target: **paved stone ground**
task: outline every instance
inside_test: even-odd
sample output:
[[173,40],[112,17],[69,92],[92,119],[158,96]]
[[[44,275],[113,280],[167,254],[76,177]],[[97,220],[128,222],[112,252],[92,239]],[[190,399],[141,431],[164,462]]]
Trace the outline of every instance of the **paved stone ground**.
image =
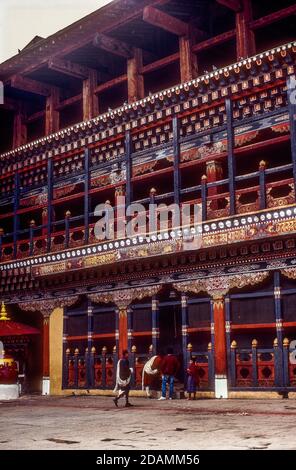
[[118,449],[192,450],[213,449],[296,449],[296,435],[294,431],[296,415],[296,400],[199,400],[190,402],[186,400],[160,401],[141,398],[131,398],[134,408],[115,408],[111,397],[73,396],[69,397],[25,397],[13,402],[0,402],[0,449],[103,449],[107,450]]

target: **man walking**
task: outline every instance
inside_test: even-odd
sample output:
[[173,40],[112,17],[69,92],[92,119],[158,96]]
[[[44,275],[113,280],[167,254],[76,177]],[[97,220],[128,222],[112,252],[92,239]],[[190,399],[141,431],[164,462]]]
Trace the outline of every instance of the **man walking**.
[[116,375],[116,384],[114,392],[118,392],[118,396],[113,399],[115,406],[118,407],[118,403],[119,399],[125,396],[126,402],[125,406],[127,407],[134,406],[129,403],[129,397],[130,385],[131,375],[134,369],[130,368],[128,356],[128,351],[123,349],[122,354],[122,358],[118,361]]
[[174,391],[174,379],[177,373],[180,366],[179,361],[173,353],[173,349],[170,347],[167,351],[167,355],[165,356],[163,361],[161,371],[162,369],[162,396],[158,400],[166,400],[166,386],[169,382],[169,399],[172,400]]

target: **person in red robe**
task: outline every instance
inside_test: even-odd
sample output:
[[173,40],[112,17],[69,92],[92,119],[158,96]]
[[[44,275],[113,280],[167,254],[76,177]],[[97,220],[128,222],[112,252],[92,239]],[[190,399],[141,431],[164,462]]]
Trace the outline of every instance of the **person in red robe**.
[[191,396],[193,393],[193,398],[195,401],[196,397],[196,393],[197,389],[199,386],[199,368],[196,362],[196,358],[192,357],[189,362],[189,365],[187,369],[187,384],[188,400],[191,400]]

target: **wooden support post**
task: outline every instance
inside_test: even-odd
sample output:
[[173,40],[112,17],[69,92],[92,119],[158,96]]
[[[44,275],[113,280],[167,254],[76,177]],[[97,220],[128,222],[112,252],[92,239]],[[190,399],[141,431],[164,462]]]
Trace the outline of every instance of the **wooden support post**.
[[179,166],[180,160],[180,124],[179,120],[177,116],[173,116],[173,145],[174,167],[174,203],[178,205],[180,204],[180,191],[181,187],[180,172]]
[[126,174],[126,204],[127,208],[132,202],[133,198],[133,193],[132,180],[131,182],[132,176],[132,157],[131,159],[132,151],[132,144],[130,131],[127,131],[125,135],[125,152]]
[[280,271],[274,271],[274,303],[276,326],[277,348],[277,369],[279,373],[277,375],[277,386],[283,386],[283,326],[282,311],[281,288]]
[[26,117],[26,113],[25,109],[24,104],[18,104],[17,109],[15,112],[14,116],[13,131],[13,148],[15,148],[19,147],[23,145],[27,142],[27,134]]
[[59,103],[60,96],[60,92],[58,88],[54,87],[51,90],[51,94],[46,98],[46,102],[45,125],[45,135],[49,135],[58,131],[59,129],[59,111],[57,110]]
[[227,123],[227,141],[228,163],[228,176],[229,182],[230,204],[230,215],[234,215],[236,211],[236,205],[235,184],[236,168],[234,150],[234,139],[233,116],[233,108],[232,103],[230,99],[226,99],[225,103],[226,107]]
[[2,249],[3,244],[3,240],[4,232],[2,228],[0,228],[0,260],[2,260],[3,248]]
[[293,168],[294,188],[296,188],[296,76],[294,75],[288,77],[287,82],[288,107],[289,111],[290,132],[291,150],[292,162]]
[[83,91],[82,95],[83,99],[83,120],[86,121],[91,119],[95,117],[99,114],[99,104],[97,95],[95,94],[95,90],[98,84],[98,78],[96,70],[89,70],[89,74],[87,78],[83,80]]
[[69,359],[69,354],[67,354],[68,344],[68,320],[67,307],[64,307],[63,314],[63,369],[62,384],[62,388],[64,389],[68,388]]
[[236,341],[232,341],[231,344],[231,349],[230,353],[231,359],[231,383],[234,388],[236,385],[236,376],[237,378],[236,369],[236,353],[237,345]]
[[85,244],[88,244],[89,238],[89,223],[90,199],[89,195],[90,185],[90,151],[88,148],[85,150],[84,157],[84,240]]
[[289,368],[289,346],[290,346],[288,338],[284,338],[283,343],[283,385],[284,387],[288,387],[290,385]]
[[[223,177],[223,170],[222,165],[220,161],[208,161],[210,162],[206,162],[206,170],[207,182],[210,183],[218,181],[222,179]],[[219,189],[218,185],[214,187],[209,187],[208,190],[208,195],[210,196],[214,196],[218,194]],[[218,202],[215,198],[211,203],[211,208],[215,210],[218,209]]]
[[19,173],[17,172],[15,173],[14,182],[14,188],[13,209],[13,214],[14,212],[13,221],[13,257],[16,258],[18,250],[17,245],[18,238],[19,224],[19,217],[17,213],[19,208],[20,194],[20,180]]
[[43,368],[43,372],[42,391],[42,395],[49,395],[50,393],[50,373],[49,369],[50,365],[49,350],[49,330],[50,316],[48,313],[44,313],[43,316],[43,362],[42,360]]
[[101,381],[103,390],[104,389],[106,389],[106,378],[107,380],[106,373],[106,364],[107,360],[106,353],[107,352],[106,347],[103,347],[101,352],[101,356],[102,372],[102,376]]
[[134,54],[132,58],[127,59],[127,71],[128,93],[128,102],[130,103],[138,100],[144,98],[144,80],[143,75],[141,72],[143,67],[143,63],[142,50],[138,48],[134,48]]
[[36,225],[34,220],[31,220],[30,224],[29,233],[29,252],[30,256],[32,256],[34,252],[34,230]]
[[53,215],[52,203],[53,197],[53,163],[52,158],[49,158],[47,164],[47,179],[48,177],[47,184],[47,252],[50,252],[51,248],[51,235],[52,231]]
[[93,335],[94,323],[93,312],[93,308],[92,304],[90,300],[88,300],[87,307],[88,328],[88,341],[87,346],[90,353],[91,351],[91,350],[93,346]]
[[154,295],[152,298],[152,345],[153,349],[152,354],[155,355],[159,353],[158,349],[159,341],[159,303],[156,297]]
[[227,357],[226,342],[225,319],[225,301],[223,297],[214,297],[213,302],[214,327],[215,339],[214,359],[215,365],[215,394],[217,398],[227,398],[228,394],[227,381]]
[[118,313],[118,329],[119,335],[118,348],[119,348],[118,353],[118,357],[119,359],[122,355],[122,351],[128,349],[128,324],[127,311],[127,307],[120,307]]
[[[185,293],[181,293],[181,304],[182,326],[182,346],[183,358],[185,359],[187,354],[188,338],[188,304],[187,297]],[[184,381],[186,380],[186,376],[187,364],[185,360],[183,362],[183,373]]]
[[201,191],[202,209],[202,221],[206,221],[207,219],[207,177],[206,175],[203,175],[201,179]]
[[127,325],[128,329],[127,333],[128,337],[128,351],[130,352],[132,348],[133,336],[133,312],[132,308],[129,307],[127,310]]
[[237,53],[237,60],[255,55],[256,51],[255,42],[255,36],[253,31],[250,26],[250,24],[253,18],[252,15],[252,4],[251,0],[241,0],[242,7],[236,14],[236,31]]
[[257,355],[257,351],[258,343],[256,339],[255,338],[252,342],[252,385],[253,387],[257,387],[258,385],[258,372],[257,361],[258,363]]
[[150,190],[149,215],[149,232],[150,234],[157,233],[158,227],[157,208],[155,201],[156,192],[156,188],[151,188]]
[[183,36],[179,37],[180,64],[180,75],[181,83],[189,81],[197,77],[198,73],[198,68],[197,57],[192,51],[192,39],[190,34],[187,36]]
[[266,161],[262,160],[259,165],[259,185],[260,187],[259,192],[260,190],[259,198],[259,206],[260,210],[262,210],[266,208],[266,172],[265,174],[266,166]]
[[65,215],[65,240],[64,245],[66,250],[69,246],[70,236],[70,222],[71,212],[68,210]]
[[[227,362],[228,367],[227,369],[228,373],[228,377],[231,378],[231,370],[230,366],[231,362],[231,320],[230,309],[230,297],[226,295],[225,300],[225,322],[226,342]],[[232,387],[233,386],[235,385],[231,383]]]

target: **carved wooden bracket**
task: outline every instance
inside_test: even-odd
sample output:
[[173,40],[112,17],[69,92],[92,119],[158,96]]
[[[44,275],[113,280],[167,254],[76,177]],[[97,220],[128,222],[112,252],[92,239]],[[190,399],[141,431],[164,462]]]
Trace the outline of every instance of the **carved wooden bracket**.
[[242,288],[248,285],[255,285],[260,283],[266,279],[269,276],[269,272],[260,272],[258,273],[251,273],[240,275],[235,275],[216,277],[191,281],[174,283],[173,286],[176,290],[183,292],[190,292],[198,294],[199,293],[204,292],[211,296],[215,300],[221,299],[228,293],[230,289],[235,288]]
[[49,317],[55,308],[60,308],[69,307],[75,304],[78,300],[80,296],[73,296],[71,297],[66,297],[58,299],[27,302],[22,302],[18,304],[19,308],[24,311],[39,311],[45,317]]
[[161,285],[152,286],[137,288],[120,290],[109,292],[105,292],[93,294],[89,294],[88,296],[91,301],[95,303],[114,303],[118,308],[120,312],[126,310],[129,305],[136,299],[140,300],[146,297],[151,297],[157,294],[160,290],[162,286]]

